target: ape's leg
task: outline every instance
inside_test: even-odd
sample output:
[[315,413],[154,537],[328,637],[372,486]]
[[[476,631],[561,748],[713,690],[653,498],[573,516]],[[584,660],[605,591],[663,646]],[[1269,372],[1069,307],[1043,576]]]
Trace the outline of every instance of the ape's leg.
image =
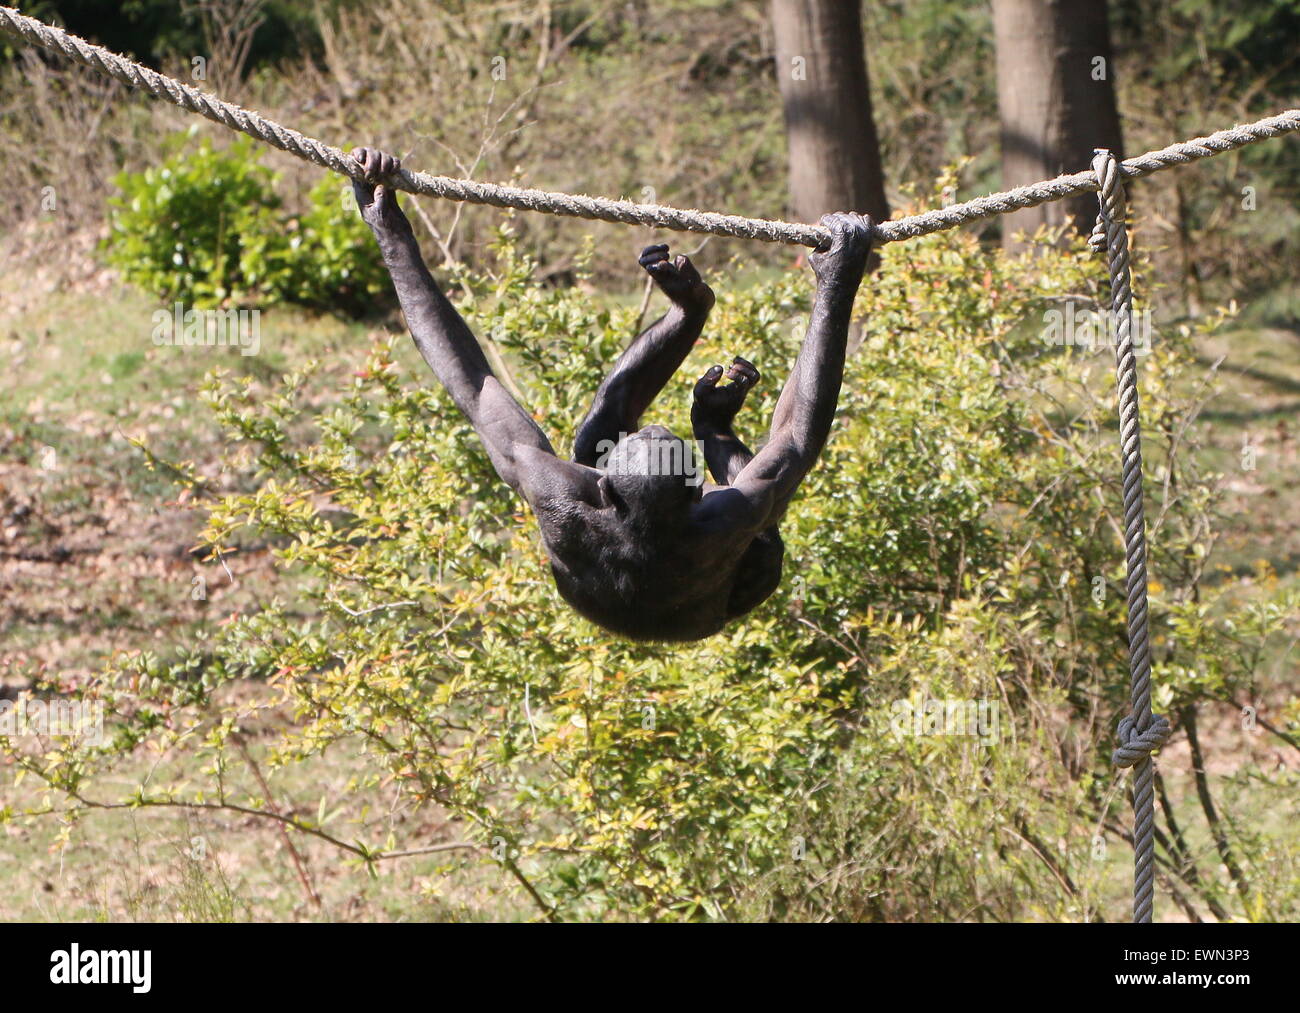
[[597,390],[591,407],[580,425],[575,440],[574,461],[594,467],[603,453],[613,447],[622,435],[639,429],[639,418],[686,358],[699,336],[715,298],[685,255],[670,261],[666,245],[647,247],[638,260],[672,302],[670,310],[633,340]]
[[779,584],[783,567],[784,545],[777,526],[773,525],[759,533],[745,550],[738,564],[728,604],[728,617],[737,617],[747,613],[767,599]]
[[720,386],[719,382],[725,375],[722,366],[713,366],[696,382],[691,415],[694,439],[701,445],[709,470],[719,485],[730,485],[754,456],[734,431],[734,419],[749,392],[759,381],[760,374],[753,364],[737,356],[725,374],[730,382]]
[[[467,324],[439,288],[425,266],[408,219],[397,204],[394,192],[387,186],[353,182],[363,218],[372,228],[394,285],[412,337],[423,358],[476,429],[499,476],[528,499],[529,467],[537,467],[537,450],[555,460],[552,446],[532,418],[512,397],[495,376]],[[395,158],[363,147],[353,154],[376,182],[397,170]]]

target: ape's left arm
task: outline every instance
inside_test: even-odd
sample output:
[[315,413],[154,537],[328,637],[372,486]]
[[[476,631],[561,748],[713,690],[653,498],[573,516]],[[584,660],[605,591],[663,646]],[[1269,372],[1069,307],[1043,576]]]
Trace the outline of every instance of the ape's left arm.
[[409,329],[417,348],[457,405],[475,427],[499,476],[530,502],[530,474],[554,462],[554,452],[546,436],[495,376],[482,350],[463,318],[440,290],[425,265],[408,219],[398,206],[394,191],[380,182],[398,169],[397,159],[372,149],[359,147],[352,155],[367,171],[368,181],[352,183],[362,217],[372,229],[397,293]]

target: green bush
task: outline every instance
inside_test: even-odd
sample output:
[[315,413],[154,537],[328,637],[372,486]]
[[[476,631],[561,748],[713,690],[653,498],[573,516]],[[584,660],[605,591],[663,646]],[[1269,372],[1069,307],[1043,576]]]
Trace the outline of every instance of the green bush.
[[[1127,694],[1109,351],[1046,347],[1033,320],[1062,299],[1101,300],[1099,261],[1079,251],[1011,261],[954,232],[893,248],[858,297],[866,331],[849,363],[833,439],[786,520],[786,579],[772,600],[716,638],[672,647],[619,642],[575,616],[554,591],[534,521],[497,478],[468,424],[426,374],[405,378],[384,339],[324,409],[311,371],[287,377],[278,393],[215,376],[205,392],[232,448],[228,466],[251,477],[249,491],[207,496],[206,544],[227,554],[246,541],[273,546],[285,573],[279,595],[176,654],[125,657],[89,689],[115,717],[110,746],[8,753],[13,764],[45,783],[51,812],[116,803],[268,811],[262,783],[243,769],[251,729],[267,776],[340,749],[349,762],[347,788],[277,796],[278,814],[374,870],[430,843],[403,816],[410,806],[430,807],[464,846],[429,859],[430,916],[446,912],[442,897],[483,876],[540,916],[569,919],[895,918],[1124,920],[1129,879],[1123,798],[1107,760]],[[1268,647],[1298,606],[1295,597],[1233,599],[1240,585],[1206,579],[1216,479],[1198,471],[1190,334],[1161,334],[1141,370],[1154,537],[1152,622],[1158,709],[1181,715],[1242,694],[1269,676]],[[604,309],[580,288],[545,290],[503,231],[494,273],[459,272],[463,311],[503,352],[536,418],[562,445],[634,325],[635,309]],[[811,294],[806,275],[789,271],[742,292],[723,286],[710,328],[654,415],[686,419],[691,377],[737,353],[754,357],[769,379],[741,423],[756,437],[796,353]],[[1183,811],[1159,868],[1196,902],[1246,918],[1296,916],[1295,842],[1234,821],[1236,797],[1223,800],[1223,828],[1248,887],[1226,886],[1192,814]],[[900,732],[891,722],[900,700],[977,700],[999,709],[1000,731],[988,739]],[[103,775],[137,754],[188,758],[174,777],[159,765],[124,795]],[[1233,784],[1281,806],[1287,775],[1252,769]],[[1292,686],[1289,733],[1300,719]],[[1156,480],[1177,468],[1175,489]]]
[[114,180],[122,195],[111,199],[110,233],[106,243],[109,263],[118,268],[127,280],[168,301],[178,300],[200,306],[254,301],[273,293],[282,285],[284,240],[280,222],[280,202],[274,193],[275,173],[258,163],[252,140],[240,136],[225,150],[215,150],[206,137],[195,147],[172,140],[173,153],[160,164],[138,173],[119,173]]
[[217,151],[206,137],[195,146],[187,143],[196,133],[192,130],[170,142],[174,152],[159,165],[137,173],[121,173],[113,180],[122,193],[111,200],[110,232],[106,241],[107,259],[129,281],[169,302],[178,300],[199,308],[294,302],[356,316],[371,312],[388,298],[387,277],[376,245],[354,207],[344,200],[346,181],[328,175],[310,192],[307,212],[297,217],[286,214],[275,191],[278,175],[258,162],[259,150],[249,138],[237,137],[228,148]]
[[376,242],[357,211],[349,181],[328,173],[309,193],[309,209],[297,221],[289,223],[288,248],[284,256],[290,272],[283,294],[287,300],[325,310],[338,310],[352,316],[363,316],[390,301],[391,285]]

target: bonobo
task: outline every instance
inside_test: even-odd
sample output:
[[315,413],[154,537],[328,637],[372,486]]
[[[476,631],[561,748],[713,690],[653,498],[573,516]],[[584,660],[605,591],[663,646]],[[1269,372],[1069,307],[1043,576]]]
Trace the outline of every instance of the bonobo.
[[548,439],[495,376],[472,332],[429,274],[409,223],[385,179],[399,168],[396,158],[361,147],[352,154],[364,170],[366,182],[353,182],[361,213],[377,239],[416,347],[479,435],[497,472],[535,511],[560,594],[583,616],[612,632],[638,640],[691,641],[712,635],[765,600],[779,584],[784,549],[777,528],[799,483],[813,466],[829,434],[839,394],[853,303],[870,253],[872,229],[869,219],[855,214],[831,214],[821,221],[833,233],[829,249],[810,255],[818,286],[807,333],[793,371],[776,404],[768,440],[755,455],[737,438],[732,421],[760,375],[748,361],[737,357],[726,371],[715,365],[694,385],[692,431],[717,486],[702,483],[690,446],[659,425],[640,426],[641,416],[690,352],[714,303],[714,294],[685,256],[670,257],[666,245],[646,247],[639,261],[671,303],[668,312],[632,341],[601,384],[577,432],[573,461],[559,459]]

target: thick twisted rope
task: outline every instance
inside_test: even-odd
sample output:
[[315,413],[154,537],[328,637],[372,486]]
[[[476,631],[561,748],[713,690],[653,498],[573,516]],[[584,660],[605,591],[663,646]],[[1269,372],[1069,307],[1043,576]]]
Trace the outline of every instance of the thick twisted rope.
[[1143,483],[1136,360],[1132,337],[1133,316],[1129,249],[1125,219],[1125,197],[1119,164],[1112,153],[1098,148],[1092,164],[1099,187],[1100,214],[1091,245],[1107,254],[1111,288],[1111,314],[1116,340],[1116,363],[1122,470],[1123,508],[1127,579],[1127,612],[1131,686],[1130,714],[1119,725],[1120,744],[1111,758],[1118,767],[1134,767],[1133,793],[1135,873],[1133,922],[1144,923],[1152,921],[1154,881],[1154,766],[1150,753],[1168,741],[1171,726],[1163,716],[1153,716],[1151,704],[1151,668],[1148,614],[1147,552],[1142,491]]
[[[831,236],[824,227],[522,188],[402,171],[391,182],[397,189],[444,199],[596,220],[815,247],[826,246]],[[124,57],[0,5],[0,32],[46,49],[308,161],[355,179],[362,176],[359,164],[342,151],[154,71]],[[1005,213],[1098,190],[1096,173],[1085,171],[875,225],[875,245],[914,238]],[[1120,163],[1118,173],[1125,178],[1138,177],[1300,129],[1300,108],[1280,114],[1137,156]]]

